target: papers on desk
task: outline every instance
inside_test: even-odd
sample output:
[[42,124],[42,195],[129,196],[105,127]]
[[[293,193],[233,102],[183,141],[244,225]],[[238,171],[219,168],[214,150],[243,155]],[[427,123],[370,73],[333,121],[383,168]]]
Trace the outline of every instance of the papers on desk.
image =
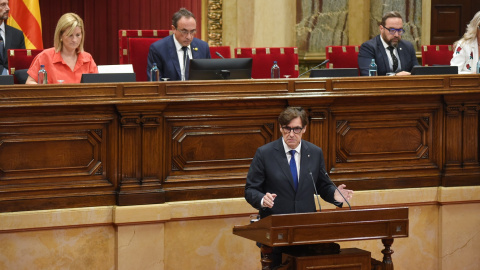
[[134,73],[132,64],[120,64],[118,65],[98,65],[98,72],[102,74],[105,73]]

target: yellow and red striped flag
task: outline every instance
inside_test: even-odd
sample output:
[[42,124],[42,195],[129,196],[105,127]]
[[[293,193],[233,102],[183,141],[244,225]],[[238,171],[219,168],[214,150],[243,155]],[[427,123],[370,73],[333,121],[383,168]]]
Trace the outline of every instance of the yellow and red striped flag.
[[10,11],[10,15],[8,20],[8,24],[14,27],[23,31],[25,37],[25,41],[26,49],[43,49],[42,32],[41,17],[39,4],[39,0],[10,0],[9,3]]

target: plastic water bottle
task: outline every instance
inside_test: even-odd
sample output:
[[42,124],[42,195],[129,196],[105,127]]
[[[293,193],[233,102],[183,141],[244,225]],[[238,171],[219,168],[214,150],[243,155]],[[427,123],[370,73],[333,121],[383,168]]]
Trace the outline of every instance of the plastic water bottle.
[[40,69],[38,73],[38,84],[47,84],[48,80],[47,79],[47,73],[43,64],[42,66],[41,64]]
[[369,67],[369,76],[377,76],[377,66],[375,62],[375,59],[373,59],[372,58],[371,63]]
[[477,60],[476,73],[479,74],[480,74],[480,57],[478,61]]
[[271,69],[271,78],[280,78],[280,68],[277,64],[277,61],[274,61],[274,63]]
[[159,70],[156,63],[153,63],[153,66],[150,71],[150,81],[158,81],[160,80],[159,75]]

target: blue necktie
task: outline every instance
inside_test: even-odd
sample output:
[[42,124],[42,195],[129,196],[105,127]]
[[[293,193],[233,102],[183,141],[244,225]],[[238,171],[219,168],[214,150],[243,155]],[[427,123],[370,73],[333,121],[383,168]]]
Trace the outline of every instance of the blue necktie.
[[189,62],[188,47],[184,46],[182,49],[184,53],[183,62],[184,60],[184,68],[185,80],[188,80],[189,66]]
[[296,150],[291,150],[290,152],[291,156],[290,165],[290,169],[293,177],[294,187],[296,191],[298,187],[298,179],[297,168],[296,164],[295,157]]

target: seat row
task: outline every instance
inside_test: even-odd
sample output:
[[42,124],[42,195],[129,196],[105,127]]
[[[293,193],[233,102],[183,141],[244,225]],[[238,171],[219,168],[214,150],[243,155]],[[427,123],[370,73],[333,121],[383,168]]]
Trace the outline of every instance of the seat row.
[[[265,48],[235,48],[233,53],[235,58],[253,58],[252,73],[252,78],[270,78],[270,68],[273,64],[273,61],[277,61],[281,71],[282,76],[288,75],[294,78],[299,76],[299,70],[298,49],[295,47],[269,47]],[[148,51],[151,44],[156,41],[171,34],[171,30],[119,30],[119,64],[132,64],[134,71],[136,74],[137,81],[147,81],[147,76],[146,71]],[[358,68],[357,58],[360,46],[356,45],[350,45],[346,46],[326,46],[326,59],[330,59],[325,68]],[[449,65],[451,59],[453,55],[453,50],[451,45],[426,45],[422,47],[422,66],[443,65]],[[28,69],[33,59],[41,50],[25,50],[15,49],[8,52],[9,73],[12,74],[19,70]],[[230,46],[210,47],[212,58],[231,58],[232,55]]]

